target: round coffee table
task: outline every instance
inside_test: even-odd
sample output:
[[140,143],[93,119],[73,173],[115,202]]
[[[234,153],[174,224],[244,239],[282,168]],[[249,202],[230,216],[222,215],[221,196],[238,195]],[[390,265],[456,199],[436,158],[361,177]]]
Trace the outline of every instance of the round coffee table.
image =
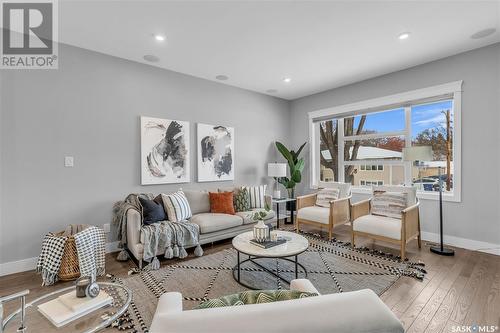
[[[277,236],[287,240],[286,243],[282,244],[266,249],[250,243],[254,237],[252,231],[241,234],[232,239],[232,244],[237,253],[237,264],[233,268],[233,278],[240,284],[247,288],[255,290],[260,289],[241,281],[242,267],[245,263],[251,263],[259,267],[264,271],[289,284],[290,281],[281,276],[278,271],[271,270],[257,262],[261,259],[266,259],[273,258],[277,260],[283,260],[294,263],[295,269],[295,278],[299,278],[299,267],[304,271],[304,277],[307,277],[307,271],[305,267],[298,262],[298,256],[309,248],[309,242],[305,237],[293,232],[281,231],[277,231]],[[248,255],[248,259],[240,261],[240,254]]]
[[[94,333],[109,326],[125,312],[130,304],[132,299],[132,291],[127,287],[121,284],[104,282],[98,282],[101,289],[106,291],[113,299],[112,304],[93,311],[63,326],[58,328],[51,323],[47,318],[38,311],[38,306],[46,302],[54,299],[68,292],[75,291],[75,286],[71,286],[48,293],[29,302],[24,307],[17,310],[4,319],[4,332],[8,333],[23,332],[41,332],[48,333],[57,332]],[[24,323],[20,323],[24,311]]]

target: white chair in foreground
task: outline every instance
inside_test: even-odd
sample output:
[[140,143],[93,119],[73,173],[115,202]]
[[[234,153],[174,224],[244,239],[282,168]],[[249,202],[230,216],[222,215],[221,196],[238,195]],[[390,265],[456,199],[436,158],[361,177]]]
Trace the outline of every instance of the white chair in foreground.
[[[302,224],[312,225],[321,229],[326,227],[329,235],[329,239],[332,239],[333,230],[334,226],[349,222],[349,202],[351,198],[351,184],[335,182],[325,183],[325,188],[320,190],[316,193],[297,197],[297,209],[296,230],[299,231]],[[332,196],[332,189],[337,195]],[[323,194],[325,199],[320,199]],[[331,200],[327,200],[330,196]]]
[[[196,333],[200,332],[209,333],[213,332],[222,333],[252,333],[256,332],[269,333],[281,332],[285,333],[322,332],[354,333],[359,332],[384,333],[403,333],[404,329],[400,321],[372,290],[366,289],[357,291],[325,295],[268,303],[241,305],[183,311],[182,305],[183,297],[181,293],[175,292],[167,292],[160,297],[150,330],[151,333]],[[291,282],[290,289],[299,291],[319,293],[308,279],[298,279]]]
[[[418,247],[421,248],[420,218],[419,220],[419,204],[416,194],[416,188],[407,186],[374,186],[372,198],[352,204],[351,207],[352,246],[355,247],[355,236],[361,236],[400,245],[401,260],[404,260],[406,256],[406,244],[412,240],[417,238]],[[377,195],[385,195],[385,198],[373,198]],[[399,197],[398,199],[398,194],[404,194],[405,198]]]

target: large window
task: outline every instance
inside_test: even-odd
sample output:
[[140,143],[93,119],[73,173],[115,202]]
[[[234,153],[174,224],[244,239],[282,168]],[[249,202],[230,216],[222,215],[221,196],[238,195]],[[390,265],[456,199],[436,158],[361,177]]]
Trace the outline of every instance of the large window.
[[[424,96],[411,101],[402,102],[400,107],[378,107],[371,110],[362,109],[345,112],[334,112],[329,116],[325,110],[316,111],[319,120],[315,120],[311,115],[311,139],[316,141],[311,152],[312,172],[312,185],[318,187],[320,183],[338,181],[351,183],[354,189],[362,192],[374,185],[414,185],[424,197],[432,198],[438,192],[440,180],[448,200],[460,200],[457,188],[457,152],[459,140],[456,134],[459,117],[457,113],[457,93],[452,91],[436,96]],[[433,155],[431,160],[410,162],[403,160],[403,148],[412,146],[432,146]],[[342,111],[349,108],[344,107],[338,108]]]

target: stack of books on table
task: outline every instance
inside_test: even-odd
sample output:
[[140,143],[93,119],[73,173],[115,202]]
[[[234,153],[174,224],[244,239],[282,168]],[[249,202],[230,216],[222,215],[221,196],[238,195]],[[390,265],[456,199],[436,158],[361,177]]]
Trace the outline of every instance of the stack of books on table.
[[98,296],[94,298],[87,297],[81,298],[76,298],[76,293],[74,290],[38,306],[38,311],[44,315],[54,326],[59,327],[63,326],[71,322],[104,306],[111,304],[114,299],[105,292],[106,291],[101,290]]
[[253,239],[249,242],[254,245],[255,245],[264,249],[272,248],[272,247],[280,245],[286,243],[286,239],[279,239],[275,241],[267,240],[263,242],[258,242],[257,240]]

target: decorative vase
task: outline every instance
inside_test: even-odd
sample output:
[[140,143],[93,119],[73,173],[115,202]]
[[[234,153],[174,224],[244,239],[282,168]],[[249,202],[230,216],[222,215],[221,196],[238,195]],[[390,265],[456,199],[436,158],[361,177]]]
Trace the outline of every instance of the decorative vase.
[[262,220],[258,220],[260,221],[255,225],[253,229],[254,239],[258,242],[263,242],[269,239],[269,227]]

